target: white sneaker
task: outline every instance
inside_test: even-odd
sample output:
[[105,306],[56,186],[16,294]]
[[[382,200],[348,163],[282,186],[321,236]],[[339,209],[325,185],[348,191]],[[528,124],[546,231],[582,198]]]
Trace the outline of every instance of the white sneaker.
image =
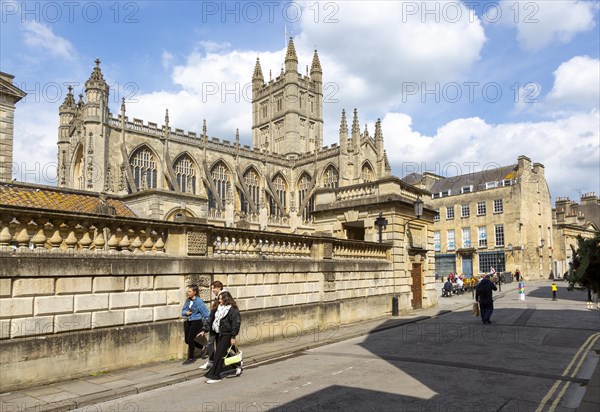
[[236,369],[235,376],[240,376],[242,373],[242,369],[243,368],[239,367],[237,368]]
[[199,367],[199,369],[202,369],[207,370],[211,368],[212,367],[212,363],[210,362],[206,362],[205,364]]
[[211,384],[218,383],[222,380],[219,379],[210,379],[206,381],[207,384]]

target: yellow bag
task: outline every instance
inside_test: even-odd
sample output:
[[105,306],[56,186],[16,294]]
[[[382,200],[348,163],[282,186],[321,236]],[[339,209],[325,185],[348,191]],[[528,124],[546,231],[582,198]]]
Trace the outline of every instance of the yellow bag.
[[228,366],[234,364],[240,363],[242,360],[242,351],[240,350],[236,347],[230,346],[227,351],[226,355],[224,358],[224,364]]
[[477,302],[474,302],[472,308],[472,312],[473,316],[477,317],[480,316],[480,312],[479,305]]

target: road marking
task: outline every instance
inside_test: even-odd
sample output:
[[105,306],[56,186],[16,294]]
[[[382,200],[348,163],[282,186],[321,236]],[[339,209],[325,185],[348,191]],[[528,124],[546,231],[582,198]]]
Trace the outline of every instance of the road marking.
[[332,373],[332,375],[336,375],[352,369],[353,369],[353,367],[349,367],[343,370]]
[[[282,391],[282,393],[288,393],[296,390],[301,388],[299,387],[301,386],[296,386],[286,390]],[[303,387],[305,387],[312,384],[312,382],[308,381],[310,382],[304,383],[306,384],[301,385]]]
[[[579,358],[579,361],[575,369],[570,374],[573,379],[578,372],[588,352],[595,343],[600,337],[600,333],[596,333],[589,336],[576,353],[567,367],[566,367],[561,376],[567,376],[571,368]],[[541,402],[535,412],[541,412],[548,402],[563,381],[557,379]],[[567,380],[561,391],[553,402],[549,409],[549,412],[553,412],[570,384]]]

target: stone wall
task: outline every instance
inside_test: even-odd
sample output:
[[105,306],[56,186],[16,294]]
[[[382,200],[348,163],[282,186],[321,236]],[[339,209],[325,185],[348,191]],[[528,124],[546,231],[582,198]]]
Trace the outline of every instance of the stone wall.
[[[165,248],[156,249],[157,240],[147,221],[122,220],[123,228],[89,229],[102,227],[101,220],[87,220],[85,230],[64,219],[59,226],[57,216],[47,213],[45,225],[41,225],[41,217],[2,209],[0,213],[0,328],[0,363],[2,367],[1,392],[101,371],[183,357],[185,352],[180,314],[187,283],[196,281],[201,287],[201,297],[210,302],[210,282],[220,279],[236,298],[242,313],[243,323],[239,338],[242,344],[303,334],[390,314],[394,280],[394,273],[388,246],[366,242],[347,241],[324,237],[291,235],[237,230],[190,223],[162,222],[157,230],[165,240]],[[98,237],[113,239],[113,248],[98,241]]]

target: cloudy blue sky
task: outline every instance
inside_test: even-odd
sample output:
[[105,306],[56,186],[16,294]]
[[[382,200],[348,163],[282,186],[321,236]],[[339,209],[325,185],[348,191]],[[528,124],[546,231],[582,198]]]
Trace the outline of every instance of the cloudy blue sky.
[[171,127],[198,132],[205,117],[210,136],[232,140],[238,127],[244,144],[251,144],[251,107],[248,90],[256,56],[260,57],[265,77],[278,75],[283,62],[286,34],[294,36],[302,74],[310,63],[313,49],[318,48],[324,74],[325,145],[337,142],[341,110],[358,108],[361,123],[373,131],[375,121],[381,117],[387,152],[395,175],[426,171],[449,175],[514,163],[521,154],[545,165],[552,197],[567,196],[577,200],[582,192],[600,192],[600,86],[599,1],[364,1],[282,2],[110,1],[30,2],[1,0],[0,70],[15,75],[15,83],[29,94],[17,107],[15,130],[15,174],[16,179],[53,185],[55,175],[58,110],[70,83],[80,93],[97,57],[111,90],[111,111],[118,114],[121,96],[126,98],[128,116],[162,124],[165,109],[169,109]]

